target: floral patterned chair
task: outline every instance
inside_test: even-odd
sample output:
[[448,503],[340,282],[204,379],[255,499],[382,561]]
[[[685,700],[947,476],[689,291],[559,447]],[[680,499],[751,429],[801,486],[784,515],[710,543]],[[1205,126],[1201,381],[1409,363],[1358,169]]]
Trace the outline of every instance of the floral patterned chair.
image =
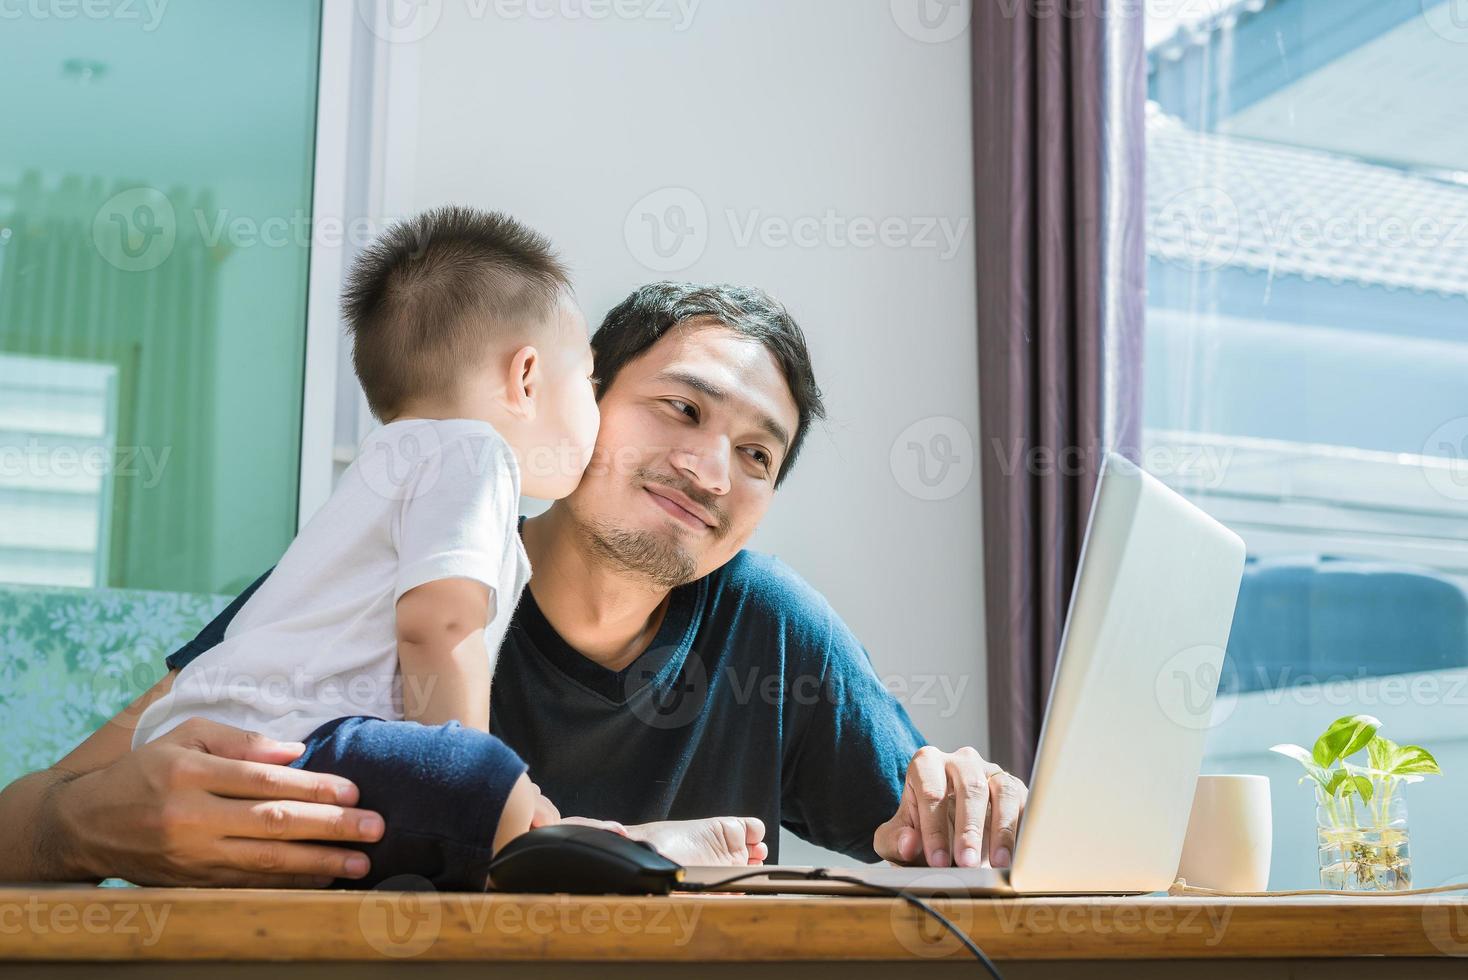
[[0,734],[0,786],[22,774],[54,763],[162,675],[164,656],[191,638],[229,602],[229,597],[140,591],[0,586]]

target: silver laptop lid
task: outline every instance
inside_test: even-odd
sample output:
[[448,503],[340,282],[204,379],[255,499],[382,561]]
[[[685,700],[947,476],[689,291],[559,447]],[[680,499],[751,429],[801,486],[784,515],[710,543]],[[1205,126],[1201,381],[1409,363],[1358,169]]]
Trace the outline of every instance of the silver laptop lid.
[[1109,454],[1096,491],[1037,754],[1030,795],[1017,842],[1011,884],[1019,893],[1142,892],[1166,889],[1174,881],[1245,560],[1245,546],[1239,537],[1123,458]]

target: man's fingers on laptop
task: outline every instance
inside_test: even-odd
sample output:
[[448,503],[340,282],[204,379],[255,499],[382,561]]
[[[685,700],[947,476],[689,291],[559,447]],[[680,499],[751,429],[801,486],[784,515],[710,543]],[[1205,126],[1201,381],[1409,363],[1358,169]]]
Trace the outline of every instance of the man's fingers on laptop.
[[914,793],[919,826],[922,836],[927,864],[932,867],[947,867],[949,863],[952,827],[948,801],[948,780],[942,752],[931,746],[924,746],[917,751],[910,762],[907,777],[907,791]]
[[1011,865],[1018,824],[1027,798],[1027,789],[1021,781],[1004,771],[998,771],[988,778],[989,798],[989,821],[986,839],[988,856],[992,867],[1005,868]]
[[990,804],[990,784],[983,767],[987,766],[974,750],[968,749],[973,758],[966,757],[964,749],[947,757],[945,765],[947,784],[953,795],[952,860],[956,867],[980,867],[983,841],[983,827]]
[[900,863],[909,864],[916,863],[923,856],[921,832],[914,826],[902,826],[898,833],[897,852],[898,856],[896,860]]
[[905,783],[896,814],[876,829],[873,838],[873,848],[881,859],[903,865],[915,863],[922,855],[922,839],[919,831],[914,794]]
[[290,875],[316,878],[327,876],[355,879],[365,876],[371,867],[365,854],[335,847],[297,842],[227,839],[220,842],[220,857],[228,869],[254,875]]
[[924,861],[923,846],[916,795],[905,789],[897,818],[897,860],[903,863],[918,864]]
[[[969,746],[947,754],[932,746],[924,746],[915,753],[909,764],[897,813],[874,832],[873,848],[882,859],[898,864],[926,864],[932,867],[983,867],[989,857],[989,840],[984,828],[999,827],[1006,851],[1012,851],[1015,826],[1024,803],[1025,787]],[[997,787],[1007,796],[998,818],[992,817]]]

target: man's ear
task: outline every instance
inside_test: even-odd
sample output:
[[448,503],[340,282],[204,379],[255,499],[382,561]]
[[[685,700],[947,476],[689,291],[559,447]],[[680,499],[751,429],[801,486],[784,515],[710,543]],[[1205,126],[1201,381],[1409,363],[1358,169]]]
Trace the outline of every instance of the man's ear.
[[507,410],[515,417],[528,423],[535,420],[541,377],[541,360],[535,347],[527,345],[517,350],[511,358],[508,370],[509,376],[505,389],[505,401]]

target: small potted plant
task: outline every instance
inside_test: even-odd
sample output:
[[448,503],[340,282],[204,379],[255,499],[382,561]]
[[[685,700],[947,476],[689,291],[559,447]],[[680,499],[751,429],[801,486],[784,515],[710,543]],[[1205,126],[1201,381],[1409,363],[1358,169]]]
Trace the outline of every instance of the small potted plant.
[[[1435,758],[1425,749],[1416,745],[1400,746],[1379,734],[1381,722],[1367,714],[1339,718],[1328,726],[1310,750],[1291,744],[1274,745],[1271,750],[1299,761],[1307,771],[1301,782],[1313,781],[1316,795],[1321,886],[1326,889],[1384,891],[1410,889],[1412,880],[1406,803],[1401,786],[1441,772]],[[1366,766],[1348,761],[1365,752]]]

